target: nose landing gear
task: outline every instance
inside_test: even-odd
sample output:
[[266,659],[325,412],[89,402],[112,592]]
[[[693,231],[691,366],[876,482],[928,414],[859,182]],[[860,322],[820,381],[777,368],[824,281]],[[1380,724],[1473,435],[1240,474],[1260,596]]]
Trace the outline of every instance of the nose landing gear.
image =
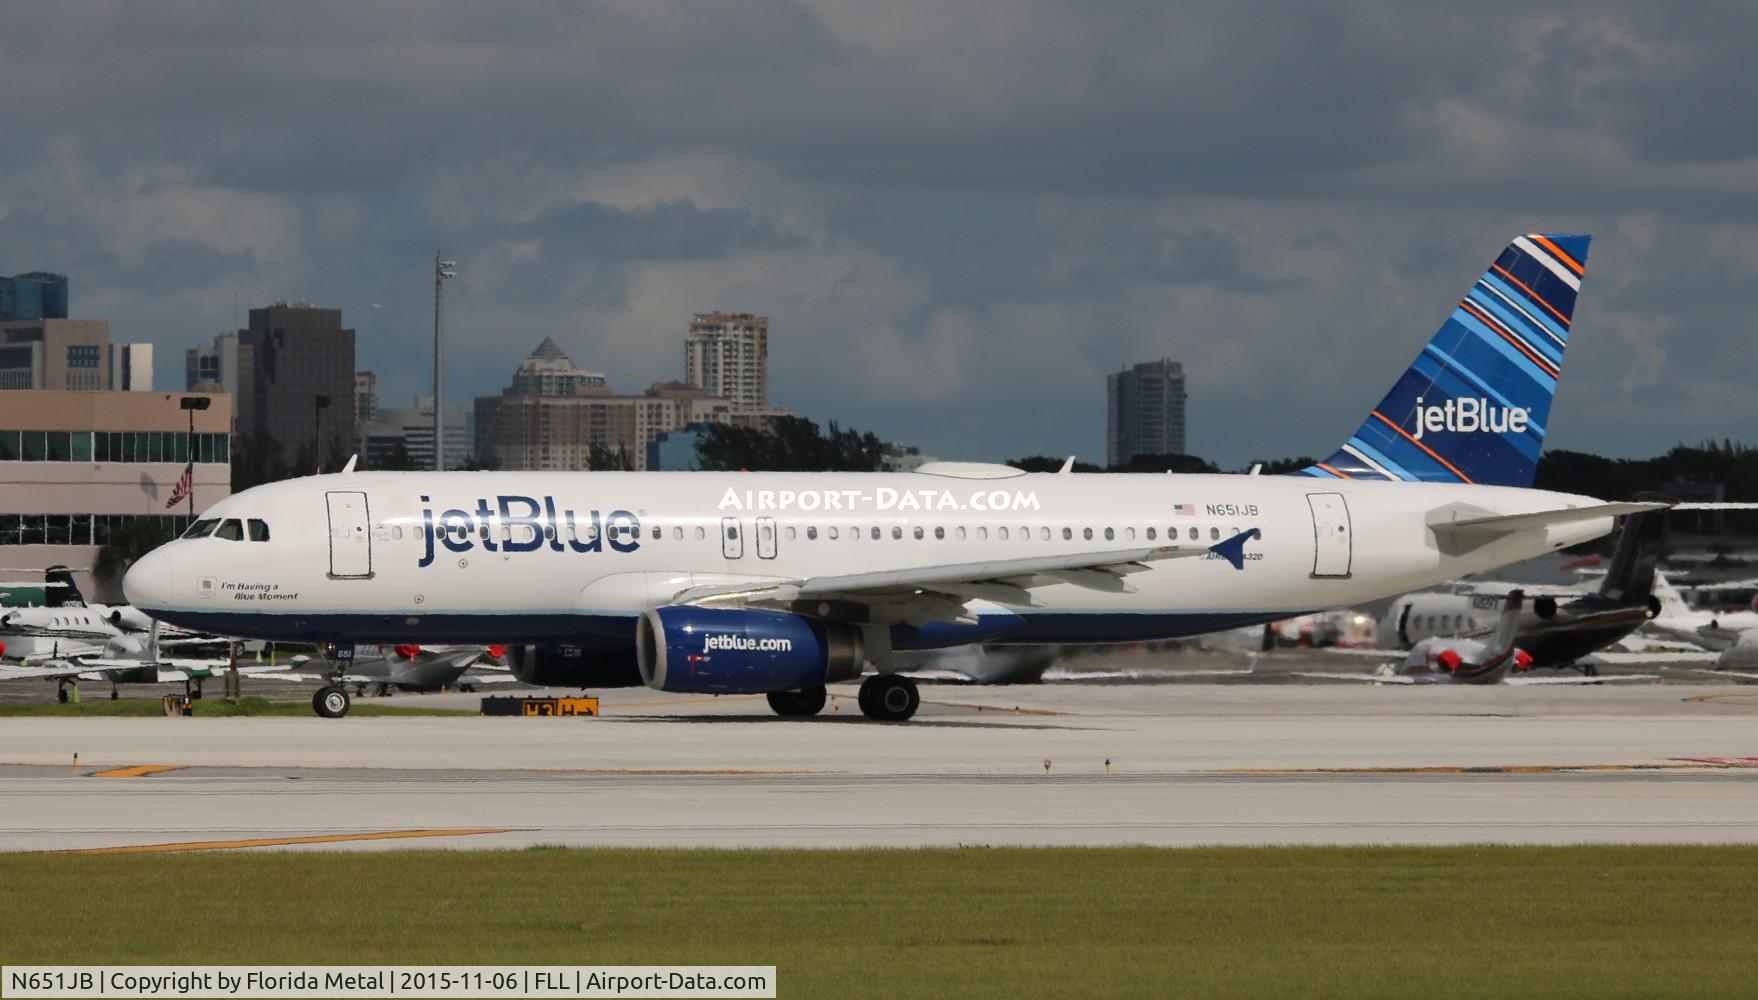
[[351,705],[351,700],[346,690],[340,685],[326,684],[314,693],[312,704],[317,715],[324,718],[340,718],[346,715]]

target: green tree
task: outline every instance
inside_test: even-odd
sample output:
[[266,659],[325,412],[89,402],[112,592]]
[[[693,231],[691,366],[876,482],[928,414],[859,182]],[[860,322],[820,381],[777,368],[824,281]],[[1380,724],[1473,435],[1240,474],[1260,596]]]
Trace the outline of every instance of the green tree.
[[111,532],[109,541],[99,549],[94,559],[92,571],[94,579],[101,591],[112,593],[119,592],[121,580],[129,568],[143,556],[171,539],[173,533],[156,517],[143,517],[125,523]]

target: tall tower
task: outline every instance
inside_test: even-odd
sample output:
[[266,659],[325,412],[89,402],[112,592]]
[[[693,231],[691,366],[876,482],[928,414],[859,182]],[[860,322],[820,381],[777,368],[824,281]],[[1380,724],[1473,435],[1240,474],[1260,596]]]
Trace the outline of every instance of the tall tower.
[[1136,454],[1185,454],[1187,445],[1185,415],[1186,403],[1185,376],[1181,362],[1162,360],[1140,363],[1107,376],[1107,462],[1111,467],[1126,466]]
[[686,381],[705,390],[709,396],[730,399],[735,412],[759,412],[767,409],[767,353],[768,317],[744,313],[713,312],[693,314],[686,340]]

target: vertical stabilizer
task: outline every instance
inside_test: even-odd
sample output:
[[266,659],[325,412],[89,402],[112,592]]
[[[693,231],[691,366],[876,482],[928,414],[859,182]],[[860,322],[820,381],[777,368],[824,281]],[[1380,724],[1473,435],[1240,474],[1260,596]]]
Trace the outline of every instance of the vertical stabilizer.
[[1342,447],[1328,458],[1296,473],[1313,477],[1531,486],[1549,419],[1589,248],[1589,236],[1531,234],[1515,238],[1472,287],[1395,386]]

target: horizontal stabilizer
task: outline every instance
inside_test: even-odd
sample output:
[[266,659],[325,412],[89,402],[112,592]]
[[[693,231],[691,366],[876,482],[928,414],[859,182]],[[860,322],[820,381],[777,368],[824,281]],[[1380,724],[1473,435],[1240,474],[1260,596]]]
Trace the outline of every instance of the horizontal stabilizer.
[[1464,516],[1454,520],[1431,521],[1429,526],[1439,538],[1461,548],[1469,549],[1506,535],[1522,531],[1543,529],[1551,526],[1672,508],[1671,504],[1660,502],[1621,502],[1509,515]]

